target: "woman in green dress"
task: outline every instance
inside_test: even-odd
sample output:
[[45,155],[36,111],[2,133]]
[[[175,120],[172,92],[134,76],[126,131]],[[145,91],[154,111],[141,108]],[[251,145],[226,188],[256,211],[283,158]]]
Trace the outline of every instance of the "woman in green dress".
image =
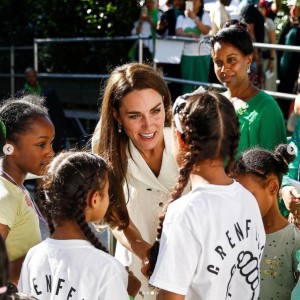
[[212,54],[215,72],[218,79],[228,90],[223,94],[231,101],[234,106],[239,119],[241,136],[239,144],[237,157],[241,152],[250,147],[259,146],[265,149],[272,150],[280,143],[286,143],[286,129],[282,113],[276,101],[268,94],[254,86],[251,81],[249,75],[253,57],[253,46],[251,38],[247,30],[247,25],[242,22],[228,23],[225,27],[218,32],[211,38]]

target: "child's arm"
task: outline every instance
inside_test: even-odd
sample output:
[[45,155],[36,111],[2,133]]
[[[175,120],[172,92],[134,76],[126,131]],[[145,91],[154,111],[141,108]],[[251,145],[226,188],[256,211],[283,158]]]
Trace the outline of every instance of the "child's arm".
[[186,298],[184,297],[186,296],[177,294],[164,290],[160,290],[156,299],[157,300],[183,300]]
[[10,262],[9,265],[9,281],[17,285],[17,283],[19,279],[23,262],[25,258],[25,256],[24,256]]
[[[15,284],[19,279],[20,274],[23,261],[25,257],[22,257],[10,262],[9,263],[9,281]],[[2,224],[0,224],[0,234],[4,241],[5,241],[10,231],[10,230],[9,226]]]
[[0,223],[0,234],[3,240],[5,241],[10,231],[10,230],[9,226]]
[[117,240],[127,249],[135,254],[142,260],[146,259],[148,250],[151,246],[150,244],[143,240],[141,234],[137,228],[134,224],[130,218],[129,226],[125,229],[122,231],[120,231],[116,229],[112,230],[113,233]]
[[295,224],[299,229],[300,223],[299,224],[300,219],[300,195],[296,188],[292,186],[284,186],[281,191],[283,200],[287,209],[290,211],[289,221]]
[[128,284],[127,291],[130,297],[131,296],[134,300],[134,298],[138,293],[140,289],[141,285],[141,283],[139,279],[134,275],[132,271],[131,272],[127,266],[125,268],[128,273]]

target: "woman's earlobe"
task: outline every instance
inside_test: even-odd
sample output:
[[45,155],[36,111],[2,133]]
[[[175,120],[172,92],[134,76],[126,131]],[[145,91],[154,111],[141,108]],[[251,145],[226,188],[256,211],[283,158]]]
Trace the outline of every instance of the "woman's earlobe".
[[113,111],[112,109],[114,119],[119,123],[122,122],[120,120],[118,111],[114,108],[113,107]]

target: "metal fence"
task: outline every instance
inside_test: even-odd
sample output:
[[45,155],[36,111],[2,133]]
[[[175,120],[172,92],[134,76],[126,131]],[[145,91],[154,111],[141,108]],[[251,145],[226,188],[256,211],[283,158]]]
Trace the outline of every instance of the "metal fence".
[[[35,39],[33,46],[13,47],[15,46],[7,47],[0,47],[0,51],[10,51],[10,73],[0,73],[0,78],[10,78],[10,89],[11,95],[15,95],[15,78],[24,77],[24,74],[15,74],[15,51],[29,50],[33,50],[33,63],[34,67],[38,72],[39,68],[38,60],[39,50],[39,46],[43,44],[56,43],[74,43],[95,42],[99,42],[103,43],[107,42],[130,41],[137,41],[139,46],[139,62],[142,62],[143,52],[143,40],[147,40],[150,39],[139,35],[135,35],[131,36],[103,37],[88,37],[66,38],[57,38]],[[109,74],[76,74],[72,73],[68,74],[64,73],[39,73],[39,78],[51,78],[74,79],[100,79],[107,78]],[[67,110],[66,114],[68,118],[74,118],[83,134],[86,133],[83,125],[81,124],[80,119],[96,119],[98,115],[80,110]],[[203,85],[201,86],[217,89],[224,90],[224,86],[220,84],[187,80],[183,78],[176,78],[165,76],[164,79],[168,82],[172,82],[182,84]],[[254,47],[262,49],[274,49],[277,51],[288,51],[300,53],[300,46],[289,46],[276,44],[254,43]],[[282,93],[274,91],[265,91],[275,98],[279,98],[291,101],[295,99],[296,95],[292,94]],[[164,38],[159,37],[156,39],[162,39],[166,40],[188,42],[193,43],[196,41],[192,38],[174,36],[169,36]]]
[[[139,47],[139,62],[142,62],[143,50],[142,41],[149,38],[138,36],[120,36],[116,37],[90,38],[88,37],[68,38],[34,39],[34,46],[14,47],[15,46],[7,47],[0,47],[0,51],[10,51],[10,73],[0,73],[0,78],[10,78],[11,90],[11,95],[14,95],[15,91],[15,78],[24,77],[24,74],[15,74],[15,51],[29,50],[33,49],[33,63],[34,67],[38,72],[39,68],[38,61],[39,45],[50,43],[62,43],[95,42],[111,42],[137,40]],[[54,78],[77,79],[98,79],[107,78],[109,74],[73,74],[51,73],[39,73],[39,78]],[[80,121],[80,119],[94,119],[98,118],[97,114],[92,112],[73,110],[65,110],[66,116],[69,118],[74,118],[83,134],[86,134],[85,130]],[[214,84],[206,82],[201,82],[169,77],[165,76],[164,79],[169,82],[174,82],[180,84],[187,84],[200,85],[217,89],[225,89],[221,84]],[[283,51],[290,51],[300,53],[300,47],[259,43],[254,43],[254,47],[265,49],[273,49]],[[111,253],[113,253],[113,236],[109,230],[99,234],[98,234],[107,246]],[[272,91],[265,91],[274,97],[289,100],[294,100],[297,95],[276,92]],[[191,42],[195,42],[195,39],[174,36],[165,38],[163,39],[178,41]]]

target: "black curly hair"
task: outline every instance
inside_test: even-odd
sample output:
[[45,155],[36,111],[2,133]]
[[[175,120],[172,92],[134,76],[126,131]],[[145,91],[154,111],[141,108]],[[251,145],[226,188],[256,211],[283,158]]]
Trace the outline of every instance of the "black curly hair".
[[6,128],[6,139],[15,143],[18,143],[18,136],[26,133],[30,129],[30,125],[34,123],[35,118],[40,116],[42,117],[46,116],[49,117],[48,110],[45,105],[45,101],[43,97],[36,95],[30,94],[19,98],[6,100],[0,108],[0,118],[4,124]]
[[289,163],[293,161],[296,155],[289,151],[290,146],[287,144],[279,144],[273,152],[257,147],[247,150],[241,154],[241,155],[235,162],[230,170],[230,175],[234,178],[238,177],[239,175],[250,174],[254,180],[260,184],[263,188],[266,186],[268,177],[271,175],[275,175],[278,179],[280,186],[282,181],[283,175],[287,173],[289,169],[288,167]]

